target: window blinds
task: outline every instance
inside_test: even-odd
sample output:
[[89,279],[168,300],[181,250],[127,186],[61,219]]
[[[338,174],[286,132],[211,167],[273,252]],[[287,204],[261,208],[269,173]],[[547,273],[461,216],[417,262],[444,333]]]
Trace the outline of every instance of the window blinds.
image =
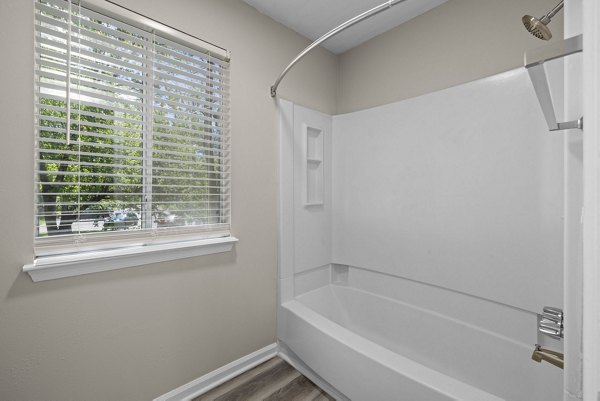
[[225,236],[230,235],[229,67],[227,59],[212,52],[190,47],[143,26],[134,26],[66,0],[37,0],[35,7],[35,58],[36,62],[35,125],[36,202],[35,207],[35,236],[36,256],[162,242]]

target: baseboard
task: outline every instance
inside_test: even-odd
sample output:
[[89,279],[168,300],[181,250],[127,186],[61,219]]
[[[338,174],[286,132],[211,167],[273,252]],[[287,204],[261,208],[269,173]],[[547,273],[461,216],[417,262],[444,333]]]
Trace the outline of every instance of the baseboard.
[[187,401],[208,391],[258,365],[274,357],[278,354],[278,345],[274,343],[241,358],[175,389],[159,397],[154,399],[154,401]]

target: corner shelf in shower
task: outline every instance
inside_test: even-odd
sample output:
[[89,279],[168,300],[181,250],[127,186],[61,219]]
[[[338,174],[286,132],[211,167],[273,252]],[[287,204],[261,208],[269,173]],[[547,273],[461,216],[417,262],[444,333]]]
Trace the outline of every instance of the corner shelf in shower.
[[578,35],[558,42],[552,43],[542,47],[526,51],[524,57],[524,65],[528,72],[542,110],[550,131],[553,131],[578,128],[583,129],[583,117],[576,120],[565,122],[557,122],[555,111],[545,70],[544,62],[564,57],[579,52],[583,51],[582,35]]

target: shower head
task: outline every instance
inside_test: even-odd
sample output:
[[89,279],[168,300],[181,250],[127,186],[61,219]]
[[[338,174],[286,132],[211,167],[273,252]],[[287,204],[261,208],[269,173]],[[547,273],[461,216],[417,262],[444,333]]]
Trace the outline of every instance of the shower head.
[[549,40],[552,38],[552,34],[550,30],[545,23],[544,24],[541,20],[529,15],[522,16],[522,21],[526,29],[534,36],[540,39],[545,40]]
[[529,15],[522,16],[522,21],[525,27],[531,34],[540,39],[545,40],[549,40],[552,38],[552,34],[550,30],[547,25],[551,22],[551,18],[555,16],[562,8],[564,4],[564,0],[563,0],[549,12],[549,13],[538,19]]

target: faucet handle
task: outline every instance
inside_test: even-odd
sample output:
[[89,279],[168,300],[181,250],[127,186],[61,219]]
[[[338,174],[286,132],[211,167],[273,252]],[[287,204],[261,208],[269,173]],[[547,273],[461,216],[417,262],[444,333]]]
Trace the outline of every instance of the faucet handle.
[[538,323],[538,331],[555,339],[559,339],[563,338],[563,329],[564,331],[563,321],[564,315],[562,310],[558,308],[545,306],[543,309],[543,312],[540,319]]
[[553,320],[562,322],[563,318],[563,312],[561,309],[553,307],[546,306],[543,308],[543,312],[542,316],[550,320]]

